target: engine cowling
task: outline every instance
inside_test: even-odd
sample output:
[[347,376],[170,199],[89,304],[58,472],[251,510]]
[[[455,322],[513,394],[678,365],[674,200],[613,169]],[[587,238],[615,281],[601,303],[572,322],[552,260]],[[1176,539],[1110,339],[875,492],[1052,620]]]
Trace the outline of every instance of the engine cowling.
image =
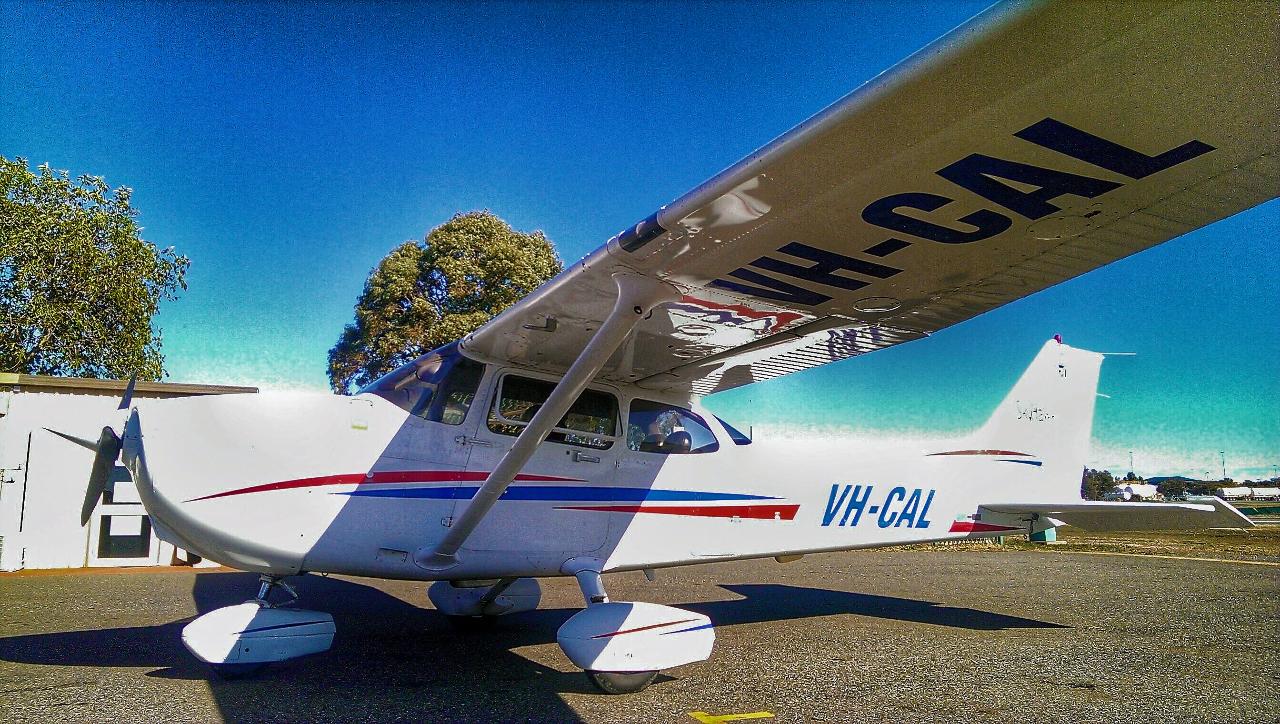
[[481,601],[493,585],[461,585],[447,581],[439,581],[428,587],[428,596],[434,606],[445,615],[470,617],[507,615],[536,609],[540,601],[541,592],[538,580],[531,578],[521,578],[514,581],[487,605],[482,606]]
[[575,665],[588,671],[633,672],[660,670],[707,659],[711,653],[715,638],[713,625],[707,616],[691,611],[657,604],[640,602],[611,602],[594,604],[573,616],[561,626],[557,633],[557,641],[567,656]]

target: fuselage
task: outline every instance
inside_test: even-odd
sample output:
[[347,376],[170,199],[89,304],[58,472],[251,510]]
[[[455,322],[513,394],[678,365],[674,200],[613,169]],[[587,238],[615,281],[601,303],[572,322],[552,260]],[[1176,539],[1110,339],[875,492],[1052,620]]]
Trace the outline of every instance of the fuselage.
[[605,571],[910,543],[1006,532],[1012,528],[974,523],[981,501],[1007,498],[1033,484],[1040,468],[1033,451],[977,449],[965,440],[899,443],[818,440],[747,441],[695,402],[624,385],[594,385],[533,457],[459,552],[460,565],[443,572],[419,567],[414,556],[438,542],[518,434],[526,403],[556,381],[549,375],[491,365],[483,367],[463,408],[433,413],[405,398],[369,393],[349,397],[319,394],[271,393],[171,400],[149,404],[126,427],[126,461],[134,470],[141,494],[160,535],[200,555],[237,568],[279,574],[308,571],[420,580],[559,575],[568,561],[592,559]]

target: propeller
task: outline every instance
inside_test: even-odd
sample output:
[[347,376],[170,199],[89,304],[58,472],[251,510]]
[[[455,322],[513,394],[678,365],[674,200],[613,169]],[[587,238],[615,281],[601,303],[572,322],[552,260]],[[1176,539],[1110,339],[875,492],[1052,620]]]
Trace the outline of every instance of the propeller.
[[[109,426],[104,426],[96,442],[47,428],[44,429],[75,444],[95,452],[95,456],[81,510],[80,521],[82,526],[87,524],[108,483],[112,471],[118,459],[122,446],[121,437]],[[129,410],[137,378],[136,373],[129,380],[117,410]]]
[[121,449],[121,439],[110,426],[104,426],[96,446],[96,452],[81,510],[81,526],[86,525],[91,517],[97,503],[104,491]]

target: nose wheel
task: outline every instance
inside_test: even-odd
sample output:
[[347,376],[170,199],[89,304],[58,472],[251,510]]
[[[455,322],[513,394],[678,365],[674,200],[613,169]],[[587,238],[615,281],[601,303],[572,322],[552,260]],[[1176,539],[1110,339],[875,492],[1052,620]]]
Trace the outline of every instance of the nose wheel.
[[[291,608],[298,597],[294,589],[281,581],[279,576],[263,575],[255,598],[240,604],[221,608],[202,614],[183,628],[182,639],[184,646],[200,660],[208,664],[216,676],[225,679],[243,679],[258,673],[269,664],[325,651],[331,647],[335,631],[334,619],[328,613]],[[278,588],[286,593],[287,599],[278,603],[271,602],[272,593]]]
[[654,680],[658,674],[657,670],[634,672],[611,672],[587,670],[586,673],[590,681],[602,692],[614,695],[636,693],[648,687]]

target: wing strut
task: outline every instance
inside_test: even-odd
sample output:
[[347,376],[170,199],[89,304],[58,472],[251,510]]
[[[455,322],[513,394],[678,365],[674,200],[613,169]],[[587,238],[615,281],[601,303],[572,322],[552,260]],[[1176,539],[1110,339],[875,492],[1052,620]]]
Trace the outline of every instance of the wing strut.
[[668,284],[638,274],[621,272],[613,275],[618,293],[613,309],[544,403],[486,479],[465,510],[434,550],[423,546],[415,554],[415,562],[421,567],[433,570],[444,570],[458,565],[457,551],[500,497],[537,448],[625,339],[656,304],[680,298],[679,292]]

